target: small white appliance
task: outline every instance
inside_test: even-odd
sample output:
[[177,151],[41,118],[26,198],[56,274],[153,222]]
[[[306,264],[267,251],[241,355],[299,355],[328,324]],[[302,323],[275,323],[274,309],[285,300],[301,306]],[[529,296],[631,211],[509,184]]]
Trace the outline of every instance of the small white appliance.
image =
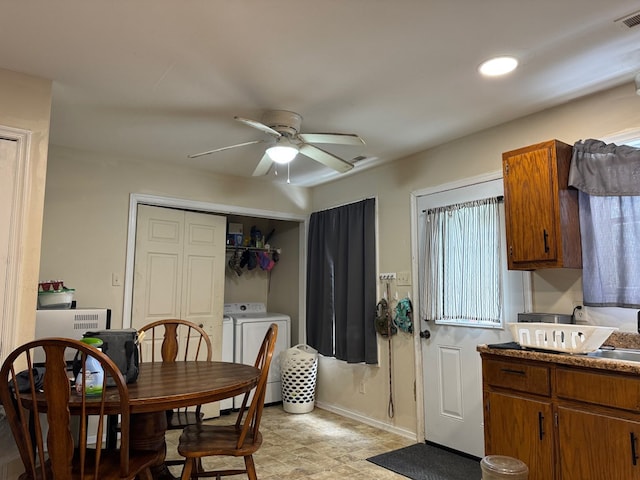
[[[278,326],[278,333],[268,378],[265,404],[277,403],[282,401],[281,379],[281,370],[280,366],[281,356],[290,346],[290,316],[281,313],[267,312],[265,303],[230,303],[224,305],[224,316],[232,318],[233,326],[234,362],[253,365],[269,325],[275,322]],[[234,397],[233,409],[240,408],[242,396]],[[223,328],[223,345],[228,342],[225,338]]]
[[[111,320],[111,310],[104,308],[96,308],[94,309],[40,309],[36,311],[35,334],[35,339],[39,339],[49,337],[59,337],[77,339],[82,339],[84,332],[91,330],[96,330],[109,329]],[[38,352],[36,352],[36,357],[33,361],[40,362],[44,361],[44,358],[38,358]],[[68,362],[74,359],[68,358]]]

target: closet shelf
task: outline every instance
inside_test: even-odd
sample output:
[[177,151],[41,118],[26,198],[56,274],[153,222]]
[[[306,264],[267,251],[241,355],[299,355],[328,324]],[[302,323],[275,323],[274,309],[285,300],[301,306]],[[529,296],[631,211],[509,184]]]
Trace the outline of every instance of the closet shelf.
[[239,251],[243,251],[247,250],[255,252],[262,252],[271,253],[275,252],[281,255],[281,249],[272,247],[268,248],[264,248],[248,246],[236,246],[226,245],[226,253],[231,253],[237,250]]

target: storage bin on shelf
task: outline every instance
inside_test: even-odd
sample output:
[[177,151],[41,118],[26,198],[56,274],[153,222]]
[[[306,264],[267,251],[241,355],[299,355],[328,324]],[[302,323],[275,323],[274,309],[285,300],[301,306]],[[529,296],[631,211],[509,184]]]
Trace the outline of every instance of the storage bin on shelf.
[[71,289],[64,287],[60,290],[39,291],[37,299],[37,309],[67,309],[71,308],[75,292],[75,289]]
[[289,413],[307,413],[313,410],[315,403],[315,392],[318,362],[317,351],[308,345],[300,344],[286,350],[283,354],[281,368],[283,409]]

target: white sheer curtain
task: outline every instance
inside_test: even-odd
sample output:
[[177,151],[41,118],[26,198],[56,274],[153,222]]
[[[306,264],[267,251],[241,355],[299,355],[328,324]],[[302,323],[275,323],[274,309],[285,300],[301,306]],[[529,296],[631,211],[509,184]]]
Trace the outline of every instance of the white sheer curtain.
[[502,312],[500,229],[498,198],[491,198],[427,210],[425,217],[425,234],[424,270],[425,285],[423,295],[427,320],[434,320],[438,323],[482,324],[489,325],[501,324]]

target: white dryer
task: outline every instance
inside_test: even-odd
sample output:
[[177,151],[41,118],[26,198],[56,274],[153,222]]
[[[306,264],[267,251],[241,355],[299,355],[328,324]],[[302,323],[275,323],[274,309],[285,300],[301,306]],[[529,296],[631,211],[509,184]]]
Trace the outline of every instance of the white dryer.
[[[268,379],[265,400],[265,404],[277,403],[282,401],[281,382],[281,371],[280,364],[283,353],[290,347],[290,317],[286,314],[267,312],[265,303],[230,303],[224,305],[224,315],[231,318],[233,322],[234,352],[234,362],[253,365],[269,325],[275,322],[278,326],[278,333]],[[239,408],[243,396],[234,397],[233,409]],[[223,342],[226,342],[223,333]]]
[[[223,317],[222,328],[222,349],[221,353],[222,361],[229,362],[234,362],[234,334],[233,319],[226,315]],[[230,411],[233,407],[233,398],[227,398],[220,401],[220,412]]]

